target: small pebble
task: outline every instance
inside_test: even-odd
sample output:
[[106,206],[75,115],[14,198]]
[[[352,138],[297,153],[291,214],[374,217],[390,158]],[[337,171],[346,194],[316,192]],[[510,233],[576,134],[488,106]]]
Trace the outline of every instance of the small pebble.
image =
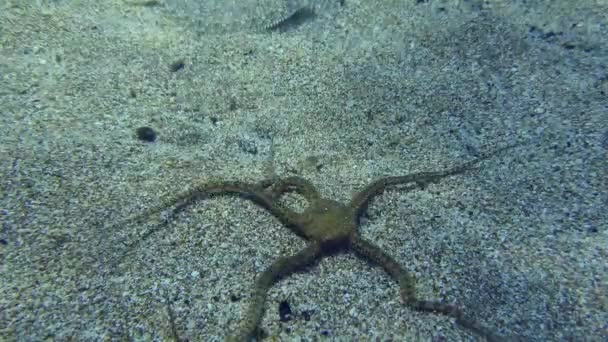
[[152,128],[145,126],[141,127],[139,127],[136,131],[137,138],[142,141],[149,142],[154,142],[156,139],[157,134],[156,133]]

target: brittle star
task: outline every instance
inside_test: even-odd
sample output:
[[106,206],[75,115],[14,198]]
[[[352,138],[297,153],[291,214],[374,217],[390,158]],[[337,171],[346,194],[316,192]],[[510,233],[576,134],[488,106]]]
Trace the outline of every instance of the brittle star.
[[[169,215],[173,216],[199,200],[217,196],[229,195],[236,196],[250,200],[268,211],[293,232],[308,241],[307,246],[294,255],[281,257],[276,260],[256,278],[254,291],[245,316],[235,334],[227,338],[228,341],[248,341],[259,336],[259,326],[264,315],[267,292],[279,280],[318,261],[323,257],[340,252],[350,251],[382,267],[399,286],[401,299],[406,305],[415,310],[429,312],[435,312],[455,318],[456,323],[490,341],[506,340],[474,320],[466,318],[461,308],[455,305],[440,301],[424,300],[417,298],[415,292],[415,278],[404,269],[396,260],[373,243],[359,235],[357,230],[362,216],[372,198],[382,193],[387,187],[397,185],[410,185],[410,190],[417,186],[422,188],[431,183],[435,183],[446,177],[464,173],[480,162],[506,148],[502,148],[450,169],[436,172],[423,172],[400,176],[385,177],[373,182],[354,195],[349,203],[345,204],[322,197],[312,183],[300,177],[290,177],[279,180],[265,180],[258,183],[248,183],[235,181],[207,183],[197,186],[139,217],[169,207],[173,207]],[[301,213],[284,206],[281,200],[284,195],[292,191],[306,198],[307,206]]]

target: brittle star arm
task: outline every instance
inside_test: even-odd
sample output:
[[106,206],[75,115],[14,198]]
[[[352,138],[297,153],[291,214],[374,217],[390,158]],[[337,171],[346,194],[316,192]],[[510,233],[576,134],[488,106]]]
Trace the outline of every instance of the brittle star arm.
[[300,177],[289,177],[284,179],[279,180],[275,183],[270,186],[271,195],[273,200],[277,199],[282,195],[287,192],[293,191],[300,194],[308,201],[312,203],[316,202],[320,197],[319,193],[312,183],[305,179]]
[[357,255],[373,262],[384,269],[398,284],[400,288],[400,293],[402,298],[407,305],[412,305],[416,302],[415,291],[415,278],[408,273],[396,260],[382,250],[378,246],[358,235],[352,235],[350,241],[350,246]]
[[[279,180],[275,183],[270,185],[265,192],[272,201],[274,203],[279,203],[282,195],[289,192],[294,192],[303,196],[308,203],[308,208],[314,207],[321,197],[318,191],[310,181],[300,177],[289,177],[284,179]],[[297,235],[306,239],[306,234],[303,228],[307,225],[306,220],[306,215],[295,211],[286,206],[280,206],[280,209],[289,222],[285,224],[289,229]]]
[[275,261],[261,274],[257,278],[254,291],[245,317],[242,321],[237,334],[228,338],[227,341],[248,341],[255,336],[260,323],[264,315],[265,307],[265,302],[267,293],[272,286],[281,279],[304,267],[312,264],[322,253],[321,247],[316,243],[310,243],[302,250],[294,255],[286,257],[281,257]]
[[[250,200],[268,211],[282,223],[289,226],[293,226],[293,221],[288,212],[275,205],[275,202],[271,195],[264,189],[265,183],[249,183],[234,181],[226,182],[213,182],[199,185],[154,207],[143,212],[134,217],[120,223],[120,226],[129,226],[135,224],[139,224],[152,215],[166,212],[161,222],[149,228],[145,231],[137,236],[132,242],[123,242],[131,251],[157,231],[165,226],[174,217],[198,201],[208,198],[219,196],[236,196]],[[115,264],[121,262],[128,253],[128,251],[115,260]]]
[[232,182],[221,182],[204,184],[194,188],[187,193],[173,200],[171,204],[174,208],[171,212],[172,216],[182,211],[189,206],[197,201],[211,197],[222,196],[236,196],[250,200],[268,211],[280,220],[284,224],[289,224],[289,219],[286,214],[275,205],[273,198],[270,197],[260,184],[254,183],[247,183],[234,181]]
[[476,159],[461,165],[447,170],[435,172],[423,172],[410,174],[402,176],[391,176],[379,179],[371,183],[362,190],[353,196],[350,203],[351,208],[357,208],[357,215],[360,215],[367,207],[368,202],[374,197],[385,191],[387,187],[395,185],[403,185],[412,184],[422,188],[431,183],[435,183],[446,177],[463,173],[471,169],[472,165],[479,163],[482,159]]
[[504,146],[494,150],[481,153],[477,158],[469,161],[462,164],[446,170],[434,172],[423,172],[400,176],[385,177],[377,180],[368,185],[362,190],[353,196],[350,203],[350,207],[355,209],[355,213],[358,218],[367,207],[368,202],[374,197],[382,193],[388,187],[394,185],[403,185],[412,184],[417,186],[423,188],[429,184],[438,182],[442,179],[447,177],[464,173],[473,169],[473,167],[481,162],[490,158],[504,151],[517,146],[516,144]]
[[461,309],[455,305],[437,301],[420,300],[416,298],[415,291],[416,282],[415,277],[409,274],[397,261],[374,244],[359,236],[355,235],[351,237],[351,246],[357,255],[366,259],[370,260],[383,268],[398,284],[400,288],[400,294],[405,304],[419,311],[424,311],[437,312],[455,318],[456,322],[462,326],[474,332],[489,341],[503,341],[502,337],[497,336],[496,334],[476,321],[465,318]]

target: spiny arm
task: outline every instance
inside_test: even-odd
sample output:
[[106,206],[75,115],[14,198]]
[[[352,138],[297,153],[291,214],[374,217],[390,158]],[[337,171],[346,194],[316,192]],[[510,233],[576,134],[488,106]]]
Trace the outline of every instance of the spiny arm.
[[371,183],[362,190],[353,196],[350,203],[350,207],[354,209],[358,218],[366,209],[369,201],[374,197],[384,192],[387,187],[395,185],[404,185],[411,184],[412,186],[406,189],[409,190],[417,186],[423,188],[432,183],[436,183],[444,178],[455,175],[462,174],[473,169],[479,163],[490,158],[503,151],[513,147],[516,145],[509,145],[498,149],[482,153],[479,157],[452,168],[441,171],[422,172],[401,176],[392,176],[379,179]]

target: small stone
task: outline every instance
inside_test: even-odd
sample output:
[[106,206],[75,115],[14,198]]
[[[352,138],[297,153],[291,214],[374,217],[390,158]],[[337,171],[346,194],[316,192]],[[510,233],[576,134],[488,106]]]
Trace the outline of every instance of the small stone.
[[280,302],[279,307],[279,317],[281,322],[286,322],[291,320],[292,318],[292,312],[290,306],[288,302],[284,300]]
[[169,69],[172,72],[176,72],[184,68],[185,66],[185,64],[183,60],[181,59],[179,59],[170,64]]
[[157,134],[156,133],[152,128],[145,126],[137,128],[136,133],[138,139],[147,142],[154,142],[156,139]]

